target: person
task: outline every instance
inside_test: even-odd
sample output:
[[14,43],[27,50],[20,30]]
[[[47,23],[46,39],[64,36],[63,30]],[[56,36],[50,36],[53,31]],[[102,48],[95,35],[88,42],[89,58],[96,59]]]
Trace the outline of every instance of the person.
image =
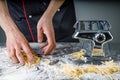
[[6,46],[9,53],[8,53],[11,59],[16,63],[20,62],[21,64],[25,64],[25,61],[21,53],[21,51],[23,51],[25,52],[27,56],[29,61],[32,63],[34,63],[33,52],[29,44],[29,42],[45,42],[44,44],[39,47],[42,49],[42,53],[46,55],[51,53],[55,48],[56,46],[56,42],[76,42],[76,40],[72,38],[72,35],[74,31],[73,24],[74,24],[76,20],[75,16],[73,0],[5,0],[0,0],[0,25],[4,31],[6,35]]

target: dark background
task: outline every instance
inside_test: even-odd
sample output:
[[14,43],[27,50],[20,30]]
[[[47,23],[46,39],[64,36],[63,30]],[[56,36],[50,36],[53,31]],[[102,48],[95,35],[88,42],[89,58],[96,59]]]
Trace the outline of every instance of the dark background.
[[[101,0],[97,1],[98,0],[74,0],[75,5],[76,15],[77,20],[107,20],[110,24],[112,28],[111,27],[111,32],[114,38],[112,42],[111,40],[111,43],[120,43],[119,39],[120,41],[120,2],[116,1],[110,1],[104,0],[106,1]],[[1,43],[5,42],[6,38],[5,39],[5,35],[2,29],[0,27],[0,43]]]

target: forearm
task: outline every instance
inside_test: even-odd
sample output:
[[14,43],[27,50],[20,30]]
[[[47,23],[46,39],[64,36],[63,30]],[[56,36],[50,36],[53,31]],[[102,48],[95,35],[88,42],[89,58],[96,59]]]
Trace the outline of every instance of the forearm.
[[52,18],[58,9],[59,7],[60,9],[60,7],[63,3],[65,0],[51,0],[49,5],[47,9],[44,14],[46,17]]
[[9,13],[5,4],[5,1],[4,0],[0,0],[0,25],[5,32],[6,33],[7,33],[14,30],[18,30],[18,27],[17,29],[16,25],[9,14]]

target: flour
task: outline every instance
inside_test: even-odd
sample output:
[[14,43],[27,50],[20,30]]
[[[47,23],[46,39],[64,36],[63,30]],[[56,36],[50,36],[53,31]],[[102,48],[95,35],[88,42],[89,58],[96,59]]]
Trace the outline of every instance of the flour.
[[[76,66],[72,60],[73,59],[70,54],[71,53],[67,54],[66,53],[66,49],[56,51],[56,54],[56,55],[52,55],[44,56],[42,55],[41,61],[38,64],[31,67],[25,66],[21,66],[20,64],[16,64],[11,61],[7,55],[7,53],[6,48],[2,48],[0,51],[0,80],[76,80],[76,78],[72,77],[70,77],[62,71],[65,69],[63,69],[63,65],[68,64],[72,66]],[[109,80],[113,79],[118,80],[120,79],[120,74],[119,72],[115,72],[115,73],[108,75],[104,76],[100,74],[90,73],[81,74],[81,76],[77,79],[84,80]],[[83,66],[85,68],[89,66],[91,64],[87,64]],[[70,70],[70,68],[68,65],[68,70]],[[57,54],[58,53],[59,51],[59,54]],[[60,46],[61,48],[61,45]]]

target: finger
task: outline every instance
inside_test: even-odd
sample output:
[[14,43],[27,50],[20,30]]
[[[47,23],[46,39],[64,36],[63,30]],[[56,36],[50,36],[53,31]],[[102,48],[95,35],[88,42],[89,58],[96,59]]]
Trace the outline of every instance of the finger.
[[44,43],[44,44],[39,47],[42,48],[43,48],[47,46],[48,44],[48,42]]
[[45,33],[47,38],[48,44],[45,50],[44,49],[44,54],[51,54],[49,53],[53,51],[52,50],[56,47],[56,44],[55,40],[54,31],[53,30],[49,31],[45,31],[47,32]]
[[7,45],[7,49],[8,55],[12,61],[15,61],[13,62],[18,63],[19,62],[15,54],[15,49],[11,48]]
[[54,47],[52,45],[48,45],[44,50],[43,48],[43,52],[42,50],[43,54],[47,55],[51,53],[53,51]]
[[42,48],[42,53],[46,55],[46,54],[50,54],[50,51],[51,53],[54,48],[54,45],[52,48],[52,43],[50,46],[50,43],[49,45],[47,41],[45,44],[40,47],[44,48],[43,50]]
[[42,42],[43,40],[43,30],[38,28],[37,30],[37,34],[38,42]]
[[23,47],[23,49],[27,56],[30,63],[33,64],[34,63],[33,52],[30,46],[28,45],[30,44],[24,44]]
[[10,54],[10,58],[16,63],[20,62],[19,61],[16,56],[15,51],[15,49],[11,49]]
[[20,63],[24,65],[25,63],[24,57],[23,56],[21,52],[21,48],[16,48],[16,55]]
[[10,58],[10,54],[11,50],[10,47],[6,44],[8,55]]
[[53,41],[55,40],[49,39],[49,37],[46,38],[48,38],[48,42],[45,42],[47,43],[43,46],[44,50],[43,48],[42,53],[46,55],[51,53],[56,46],[55,42]]

